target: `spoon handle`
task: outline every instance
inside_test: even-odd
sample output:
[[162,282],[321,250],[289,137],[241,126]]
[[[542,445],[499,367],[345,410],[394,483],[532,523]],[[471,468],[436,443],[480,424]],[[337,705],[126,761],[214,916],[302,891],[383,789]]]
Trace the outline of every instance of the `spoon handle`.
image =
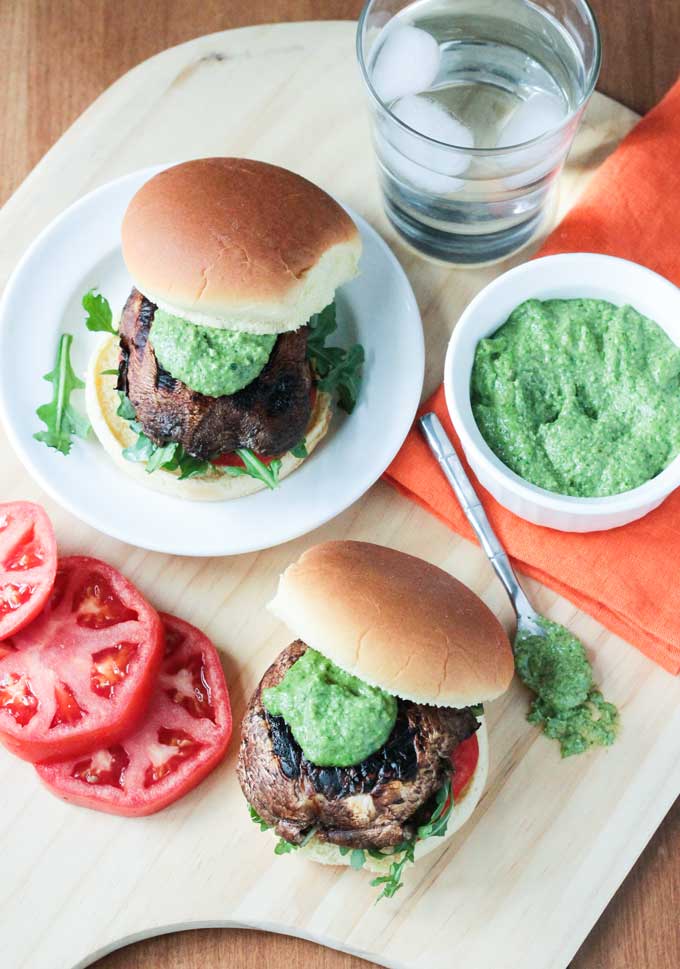
[[510,598],[517,616],[531,616],[534,612],[519,583],[507,556],[489,522],[483,507],[450,440],[437,416],[433,413],[426,413],[419,421],[427,443],[439,463],[483,549]]

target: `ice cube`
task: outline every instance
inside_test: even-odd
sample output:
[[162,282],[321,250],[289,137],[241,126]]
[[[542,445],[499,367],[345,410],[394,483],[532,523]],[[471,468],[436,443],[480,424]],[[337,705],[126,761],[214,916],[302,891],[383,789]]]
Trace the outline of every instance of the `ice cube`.
[[566,115],[566,107],[563,101],[555,95],[544,92],[538,92],[519,105],[509,118],[501,131],[496,147],[509,147],[519,145],[538,137],[560,126]]
[[505,176],[502,181],[505,187],[510,189],[527,188],[546,176],[560,163],[561,159],[550,156],[541,162],[512,175]]
[[[445,145],[465,149],[474,147],[474,137],[472,132],[440,104],[423,95],[410,95],[402,98],[392,106],[392,113],[414,130]],[[461,175],[471,164],[471,156],[427,143],[406,132],[400,131],[397,138],[404,147],[405,153],[422,164],[430,166],[450,176]]]
[[383,139],[381,139],[379,153],[386,167],[393,176],[398,176],[422,191],[436,195],[448,195],[459,191],[465,184],[464,179],[444,175],[411,160]]
[[[565,103],[559,97],[543,92],[538,92],[517,107],[501,131],[497,144],[497,148],[507,148],[519,145],[554,131],[562,124],[566,117],[567,111]],[[563,155],[562,139],[557,134],[533,146],[511,152],[501,160],[501,168],[521,168],[522,170],[503,179],[505,185],[512,189],[527,186],[536,182],[545,176],[560,163]]]
[[472,148],[474,144],[473,133],[441,105],[427,97],[420,95],[409,95],[398,100],[392,107],[393,114],[417,132],[444,144],[440,146],[424,140],[409,131],[389,129],[390,142],[382,138],[382,158],[389,167],[423,190],[439,194],[449,194],[460,190],[465,183],[458,176],[467,170],[471,162],[471,156],[445,147]]
[[392,106],[391,110],[394,115],[418,132],[443,143],[462,148],[472,148],[474,144],[474,137],[472,131],[464,125],[442,105],[426,96],[420,95],[404,96]]
[[422,92],[431,86],[438,73],[441,56],[439,45],[433,36],[420,28],[405,25],[387,26],[385,35],[372,66],[371,79],[374,87],[381,100],[387,104],[402,96]]

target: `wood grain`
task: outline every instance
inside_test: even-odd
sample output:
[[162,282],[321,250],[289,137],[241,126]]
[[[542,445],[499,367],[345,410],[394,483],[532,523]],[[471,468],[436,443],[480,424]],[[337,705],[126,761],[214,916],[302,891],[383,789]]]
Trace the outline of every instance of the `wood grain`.
[[[281,0],[274,2],[184,2],[177,0],[69,2],[41,0],[0,0],[0,53],[3,65],[0,105],[2,111],[0,199],[6,198],[72,120],[114,79],[138,61],[170,45],[201,34],[247,23],[356,16],[360,3]],[[680,963],[680,937],[676,915],[680,898],[680,809],[677,804],[572,965],[581,969],[675,969]],[[601,21],[606,51],[601,88],[641,111],[656,101],[677,74],[680,33],[680,7],[675,0],[649,0],[643,6],[632,0],[602,0],[594,4]],[[102,969],[134,969],[162,964],[169,969],[212,969],[218,965],[299,967],[311,964],[346,969],[366,963],[295,940],[238,931],[211,930],[160,938],[108,957],[99,964]]]
[[[362,6],[361,0],[253,0],[245,5],[241,0],[107,0],[0,0],[0,56],[3,67],[3,82],[0,86],[0,115],[4,120],[1,139],[3,164],[0,173],[0,204],[5,200],[70,123],[117,77],[144,59],[168,47],[203,34],[251,24],[299,20],[356,18]],[[642,114],[659,100],[680,72],[680,2],[672,0],[592,0],[603,37],[604,59],[599,89]]]
[[[680,845],[680,805],[676,804],[642,856],[640,860],[571,964],[572,969],[677,969],[680,957],[680,930],[678,919],[680,908],[680,878],[669,877],[669,870],[677,871],[678,849]],[[343,953],[321,948],[303,940],[244,930],[218,930],[212,929],[155,938],[121,950],[99,961],[93,969],[149,969],[158,965],[168,969],[216,969],[223,966],[233,966],[239,969],[259,969],[265,963],[269,969],[306,969],[312,965],[317,969],[365,969],[370,964]]]
[[589,0],[598,20],[602,36],[603,64],[598,88],[639,113],[644,113],[663,96],[678,77],[680,70],[680,4],[675,0],[644,0],[643,4],[636,0]]

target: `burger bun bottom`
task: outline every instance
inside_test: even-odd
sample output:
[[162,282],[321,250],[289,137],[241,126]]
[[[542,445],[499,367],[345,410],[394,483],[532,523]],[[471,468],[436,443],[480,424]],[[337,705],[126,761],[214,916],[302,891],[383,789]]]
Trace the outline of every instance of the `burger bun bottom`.
[[[144,464],[128,461],[123,456],[122,451],[135,443],[136,437],[128,422],[117,414],[120,403],[115,376],[104,372],[118,368],[118,338],[110,335],[97,347],[90,360],[86,381],[86,405],[89,420],[102,446],[118,467],[144,487],[172,496],[197,501],[219,501],[243,497],[265,489],[264,482],[245,475],[234,477],[217,471],[213,474],[180,480],[178,473],[161,469],[147,474]],[[318,392],[305,438],[308,456],[327,433],[332,414],[331,400],[328,394]],[[287,452],[281,459],[279,481],[292,472],[305,460]]]

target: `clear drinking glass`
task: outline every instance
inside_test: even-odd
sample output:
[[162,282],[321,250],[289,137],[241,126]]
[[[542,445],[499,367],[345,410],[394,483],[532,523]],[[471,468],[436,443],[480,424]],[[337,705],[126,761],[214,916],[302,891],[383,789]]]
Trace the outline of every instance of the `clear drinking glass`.
[[602,54],[596,20],[586,0],[395,0],[368,0],[358,24],[357,51],[371,106],[374,143],[387,216],[404,239],[423,254],[455,264],[472,265],[501,259],[528,243],[541,226],[549,199],[598,76]]

